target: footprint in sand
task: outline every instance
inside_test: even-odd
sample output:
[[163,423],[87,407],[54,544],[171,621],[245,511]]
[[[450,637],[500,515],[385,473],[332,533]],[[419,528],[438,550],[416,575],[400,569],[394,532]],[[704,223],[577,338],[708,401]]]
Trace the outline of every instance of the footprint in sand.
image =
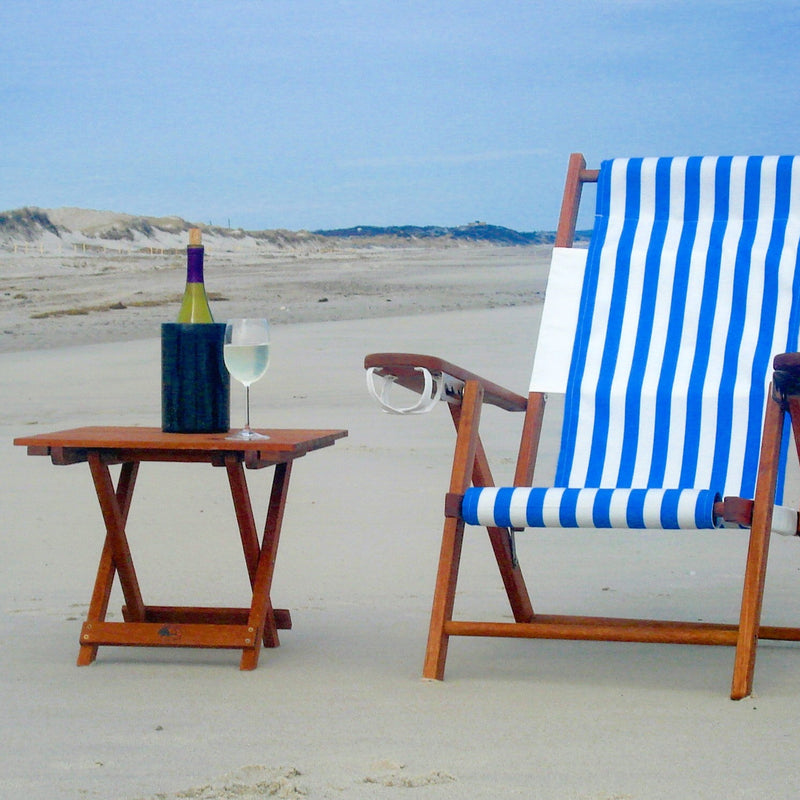
[[413,788],[444,784],[456,781],[455,777],[443,771],[435,770],[424,774],[414,775],[405,772],[406,764],[389,760],[383,760],[372,764],[372,774],[363,779],[363,783],[377,784],[388,787]]

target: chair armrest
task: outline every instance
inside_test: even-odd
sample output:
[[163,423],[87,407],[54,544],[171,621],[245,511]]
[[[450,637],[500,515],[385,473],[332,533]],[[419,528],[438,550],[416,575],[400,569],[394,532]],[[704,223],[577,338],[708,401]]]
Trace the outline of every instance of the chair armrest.
[[800,352],[789,352],[776,355],[773,360],[773,368],[776,370],[800,371]]
[[800,353],[790,352],[776,355],[773,360],[773,386],[777,397],[783,402],[790,396],[800,395]]
[[[451,385],[461,383],[463,392],[463,384],[467,381],[477,381],[483,386],[485,402],[510,411],[525,411],[527,407],[527,398],[515,393],[451,363],[435,356],[404,353],[376,353],[366,356],[364,363],[365,369],[373,368],[380,377],[394,377],[396,383],[408,389],[418,392],[423,391],[424,379],[415,368],[420,367],[426,369],[433,374],[441,374],[450,379],[446,382]],[[460,393],[455,396],[449,393],[446,399],[452,402],[460,402]]]

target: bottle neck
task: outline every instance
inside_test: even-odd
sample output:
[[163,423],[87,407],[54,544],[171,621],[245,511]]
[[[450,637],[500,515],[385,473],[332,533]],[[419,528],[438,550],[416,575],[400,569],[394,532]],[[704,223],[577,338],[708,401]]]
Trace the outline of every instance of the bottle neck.
[[204,283],[203,270],[204,247],[200,246],[189,246],[187,249],[187,283]]

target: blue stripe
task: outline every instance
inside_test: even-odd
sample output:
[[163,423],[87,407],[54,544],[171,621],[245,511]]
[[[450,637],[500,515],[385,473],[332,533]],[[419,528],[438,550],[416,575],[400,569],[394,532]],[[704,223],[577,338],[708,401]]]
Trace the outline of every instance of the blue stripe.
[[598,383],[596,389],[594,423],[585,483],[587,487],[599,487],[601,482],[610,427],[611,391],[618,356],[630,275],[633,244],[639,222],[641,199],[642,171],[642,159],[632,159],[627,163],[625,202],[625,219],[618,244],[611,299],[605,335],[605,345],[601,360]]
[[[793,165],[798,159],[791,157],[781,157],[779,161],[779,185],[786,187],[781,191],[782,200],[781,213],[788,217]],[[798,331],[800,327],[800,305],[795,301],[792,305],[786,347],[786,352],[793,352],[797,350],[798,344]],[[800,295],[800,267],[794,271],[793,290],[793,297]],[[800,265],[800,243],[798,243],[798,249],[795,255],[795,265]]]
[[630,494],[626,512],[626,516],[629,527],[633,529],[643,529],[646,527],[644,519],[644,504],[647,493],[647,489],[633,489]]
[[481,488],[468,488],[465,493],[462,501],[461,512],[462,519],[468,524],[473,525],[479,524],[477,511]]
[[[624,433],[617,487],[631,487],[639,444],[639,431],[642,408],[641,390],[649,356],[653,330],[650,325],[638,325],[625,403]],[[655,220],[651,233],[645,261],[640,317],[644,319],[652,319],[655,313],[662,254],[669,218],[670,196],[670,177],[671,159],[658,159],[655,172]]]
[[543,515],[543,505],[545,496],[547,489],[535,488],[530,490],[526,511],[526,518],[530,527],[545,527]]
[[596,494],[593,505],[592,514],[595,527],[602,528],[607,528],[611,527],[610,512],[611,501],[614,489],[599,489]]
[[701,492],[696,505],[695,514],[695,522],[698,528],[703,529],[716,527],[716,522],[713,510],[714,503],[720,500],[721,496],[713,490],[705,490]]
[[731,157],[718,158],[716,166],[714,196],[714,215],[708,248],[697,338],[688,391],[686,431],[681,469],[678,486],[689,487],[694,485],[699,455],[700,437],[702,426],[702,398],[709,359],[714,316],[719,284],[722,244],[727,224],[730,200],[730,177]]
[[679,529],[678,514],[678,501],[680,497],[680,489],[668,489],[664,492],[664,496],[661,508],[661,524],[664,529]]
[[[779,271],[781,255],[784,246],[790,201],[793,157],[780,157],[778,161],[776,173],[776,193],[773,225],[765,259],[764,296],[761,312],[761,321],[751,373],[751,390],[747,434],[747,443],[759,441],[762,430],[762,412],[766,398],[766,388],[764,378],[771,368],[770,359],[773,336],[773,326],[779,295]],[[754,496],[759,457],[758,444],[749,445],[744,458],[742,483],[740,491],[741,496],[750,498]],[[785,481],[785,466],[789,432],[788,426],[784,431],[779,476],[775,501],[781,504]],[[787,351],[797,350],[798,303],[792,303],[786,346]],[[794,273],[793,297],[798,295],[798,271]]]
[[[785,352],[798,352],[798,339],[800,339],[800,331],[798,331],[800,316],[800,304],[797,300],[800,295],[800,267],[795,270],[793,284],[793,301],[789,325],[789,331]],[[785,486],[786,470],[786,459],[791,441],[791,426],[784,424],[781,453],[780,467],[776,491],[776,503],[782,503]],[[800,244],[799,242],[795,259],[795,264],[800,266]]]
[[692,157],[687,160],[684,182],[684,221],[676,255],[676,263],[666,340],[667,344],[661,368],[656,396],[654,427],[653,458],[648,483],[649,487],[662,487],[665,482],[666,463],[671,416],[672,396],[680,348],[673,343],[680,341],[684,322],[688,285],[690,260],[697,232],[697,221],[699,216],[700,178],[701,157]]
[[[800,242],[798,246],[794,262],[796,267],[793,277],[792,295],[794,299],[791,308],[789,327],[785,349],[786,352],[796,352],[798,348],[798,340],[800,336],[800,304],[797,300],[800,295]],[[781,467],[778,478],[776,497],[776,503],[782,502],[785,485],[785,473],[786,457],[791,439],[791,427],[784,424],[781,454]],[[797,157],[780,157],[779,162],[779,175],[781,179],[786,181],[787,187],[784,191],[786,198],[786,213],[788,217],[789,198],[793,166],[797,161]]]
[[[743,212],[744,219],[735,257],[731,309],[725,347],[722,357],[722,367],[717,399],[717,417],[715,437],[716,446],[711,471],[711,485],[726,486],[730,452],[727,441],[734,424],[734,392],[738,370],[739,354],[742,343],[747,313],[747,297],[752,259],[752,252],[758,220],[760,201],[760,182],[762,157],[754,157],[747,160],[745,172],[744,201]],[[763,364],[761,375],[765,374]],[[752,447],[748,441],[746,448]],[[743,420],[736,424],[745,424]],[[760,406],[758,412],[760,420]]]
[[[748,444],[745,454],[741,484],[739,491],[741,496],[750,498],[754,497],[759,458],[759,443],[762,431],[762,414],[766,397],[765,376],[771,368],[770,359],[776,310],[779,297],[779,270],[781,254],[785,239],[786,224],[789,208],[791,169],[791,159],[789,159],[789,171],[786,170],[786,159],[779,159],[776,176],[776,191],[773,224],[765,256],[764,283],[759,332],[750,373],[751,386],[746,436]],[[782,490],[777,493],[777,503],[781,500]]]
[[559,520],[562,527],[578,527],[576,514],[578,497],[581,490],[568,488],[564,490],[559,511]]
[[506,487],[498,490],[494,506],[494,518],[496,527],[511,527],[510,516],[510,502],[514,489]]
[[585,367],[586,354],[593,315],[599,269],[599,260],[607,238],[610,209],[612,161],[603,161],[600,168],[596,193],[596,221],[588,250],[577,327],[564,403],[565,407],[562,427],[561,444],[555,478],[555,487],[568,485],[576,443],[578,416],[580,405],[580,386]]
[[784,415],[784,424],[782,432],[780,453],[779,454],[779,470],[776,483],[775,502],[778,505],[782,505],[784,501],[784,496],[786,473],[786,464],[787,456],[791,442],[791,436],[792,430],[790,424],[786,424],[786,418]]

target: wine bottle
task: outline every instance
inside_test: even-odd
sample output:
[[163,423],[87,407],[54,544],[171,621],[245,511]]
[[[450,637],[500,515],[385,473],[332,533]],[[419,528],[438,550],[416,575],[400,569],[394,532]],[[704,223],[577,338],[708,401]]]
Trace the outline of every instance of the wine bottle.
[[189,232],[189,244],[187,248],[187,273],[186,284],[181,306],[177,318],[177,323],[212,323],[213,319],[205,289],[203,272],[204,248],[202,244],[200,228],[192,228]]

